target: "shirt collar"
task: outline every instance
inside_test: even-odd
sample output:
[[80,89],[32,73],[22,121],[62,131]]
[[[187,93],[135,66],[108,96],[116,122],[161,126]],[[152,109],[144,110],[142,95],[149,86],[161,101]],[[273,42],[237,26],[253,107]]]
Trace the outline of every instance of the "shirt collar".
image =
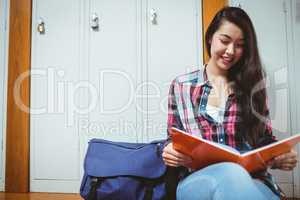
[[[212,88],[212,86],[208,79],[207,72],[207,64],[204,64],[203,66],[203,70],[202,74],[203,80],[202,78],[203,82],[199,84],[201,85],[199,86],[207,86],[211,88]],[[229,97],[235,96],[235,94],[232,90],[228,96]]]

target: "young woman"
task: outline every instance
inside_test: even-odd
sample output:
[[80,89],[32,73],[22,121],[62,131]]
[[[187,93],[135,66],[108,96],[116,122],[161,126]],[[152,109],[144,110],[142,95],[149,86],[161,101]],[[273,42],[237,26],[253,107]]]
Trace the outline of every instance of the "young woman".
[[[210,59],[203,69],[187,74],[179,76],[173,81],[170,88],[169,101],[168,128],[175,127],[208,140],[227,145],[240,151],[245,151],[265,145],[275,141],[272,135],[272,130],[269,118],[264,81],[265,76],[258,51],[255,31],[249,17],[242,9],[233,7],[225,7],[217,13],[207,30],[205,38],[206,45]],[[232,200],[239,199],[260,200],[279,199],[282,193],[267,170],[268,167],[284,170],[291,170],[297,165],[297,152],[293,150],[278,157],[266,164],[266,170],[250,174],[243,168],[237,164],[226,162],[211,165],[198,171],[184,170],[188,173],[182,174],[177,189],[177,199],[190,200],[212,199],[217,200]],[[163,157],[165,164],[169,166],[186,168],[187,164],[191,162],[191,158],[173,149],[171,139],[164,148]]]

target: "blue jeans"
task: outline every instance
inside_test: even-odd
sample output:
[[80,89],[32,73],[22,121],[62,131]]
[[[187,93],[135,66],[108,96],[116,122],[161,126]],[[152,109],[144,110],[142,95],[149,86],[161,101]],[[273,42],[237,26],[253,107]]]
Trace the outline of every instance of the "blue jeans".
[[214,164],[193,173],[188,176],[179,182],[177,189],[177,200],[279,200],[280,198],[275,194],[264,184],[260,181],[252,178],[249,174],[244,168],[237,164],[228,162],[224,162],[222,163]]

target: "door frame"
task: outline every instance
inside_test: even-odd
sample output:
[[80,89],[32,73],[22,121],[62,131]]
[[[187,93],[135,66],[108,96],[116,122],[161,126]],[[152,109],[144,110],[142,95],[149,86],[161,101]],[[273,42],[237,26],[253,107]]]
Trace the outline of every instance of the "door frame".
[[[28,112],[23,112],[15,102],[14,93],[14,89],[17,79],[21,74],[30,70],[31,48],[31,12],[32,0],[10,0],[9,15],[9,35],[8,58],[8,68],[7,91],[7,113],[6,132],[5,183],[5,192],[29,192],[29,140],[30,136],[29,127],[29,118],[30,116]],[[23,80],[19,91],[20,99],[26,107],[30,107],[30,81],[29,76]]]

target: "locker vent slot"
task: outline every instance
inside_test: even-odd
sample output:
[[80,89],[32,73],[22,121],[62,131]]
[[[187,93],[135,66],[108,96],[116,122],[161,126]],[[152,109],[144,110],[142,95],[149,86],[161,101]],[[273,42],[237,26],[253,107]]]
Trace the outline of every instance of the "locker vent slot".
[[300,0],[296,1],[296,23],[300,23],[300,1],[298,1]]

